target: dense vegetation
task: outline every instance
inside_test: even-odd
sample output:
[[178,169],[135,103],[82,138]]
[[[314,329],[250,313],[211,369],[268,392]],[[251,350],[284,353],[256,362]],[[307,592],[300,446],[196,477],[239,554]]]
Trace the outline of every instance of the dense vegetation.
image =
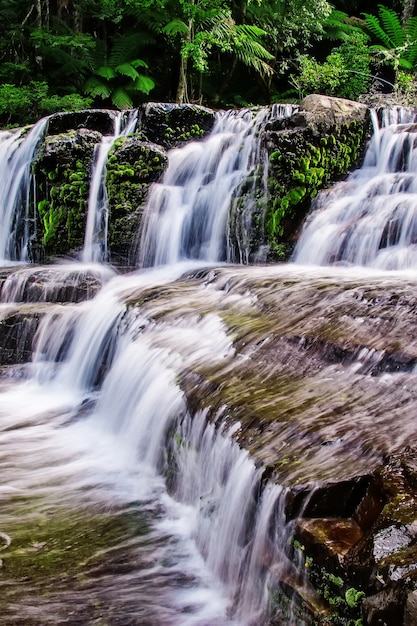
[[417,67],[417,19],[414,15],[415,2],[410,0],[391,0],[389,6],[361,0],[339,0],[333,4],[322,0],[0,0],[0,125],[26,123],[53,111],[85,108],[90,106],[128,108],[146,100],[187,101],[225,107],[296,99],[308,93],[319,92],[355,99],[379,90],[393,90],[405,101],[413,99],[416,91],[415,74]]

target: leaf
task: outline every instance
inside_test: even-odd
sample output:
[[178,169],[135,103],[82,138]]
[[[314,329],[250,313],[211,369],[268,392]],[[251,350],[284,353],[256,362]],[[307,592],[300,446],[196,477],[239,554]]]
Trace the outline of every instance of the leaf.
[[101,97],[104,99],[109,97],[111,93],[111,89],[109,85],[102,81],[96,76],[91,76],[85,83],[83,89],[84,92],[94,97]]
[[131,61],[130,60],[130,65],[134,67],[135,68],[139,67],[148,68],[148,63],[141,59],[135,59]]
[[108,80],[110,80],[116,76],[115,72],[111,67],[107,66],[103,66],[98,68],[95,72],[95,74],[104,78]]
[[128,109],[132,108],[133,104],[132,100],[126,90],[122,87],[117,87],[111,95],[112,102],[117,108],[122,109]]
[[149,77],[141,75],[139,75],[137,79],[136,79],[134,83],[134,87],[136,90],[141,92],[147,94],[155,87],[155,82]]
[[133,80],[137,79],[139,75],[136,69],[129,63],[125,63],[118,65],[116,68],[116,72],[119,74],[130,77]]
[[189,29],[187,25],[183,21],[178,19],[174,19],[165,26],[162,30],[165,34],[172,36],[179,34],[188,35],[189,33]]

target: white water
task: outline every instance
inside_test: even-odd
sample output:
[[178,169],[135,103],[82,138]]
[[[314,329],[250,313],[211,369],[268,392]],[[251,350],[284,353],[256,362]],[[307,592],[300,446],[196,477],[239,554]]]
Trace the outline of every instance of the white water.
[[[271,594],[282,580],[294,582],[295,576],[285,554],[289,533],[282,510],[282,490],[274,485],[261,486],[261,472],[233,439],[234,430],[222,426],[221,411],[216,424],[208,423],[203,409],[191,416],[178,379],[200,361],[214,370],[236,356],[231,341],[219,316],[195,309],[189,299],[161,318],[156,298],[154,308],[126,310],[126,297],[141,302],[147,292],[173,281],[189,268],[227,259],[227,202],[259,157],[254,120],[248,112],[224,115],[207,141],[170,152],[170,165],[162,183],[155,185],[149,202],[143,236],[143,263],[165,266],[110,280],[93,300],[70,306],[52,307],[39,326],[28,380],[3,379],[0,396],[0,459],[3,482],[0,499],[17,493],[24,502],[39,498],[44,508],[95,506],[109,512],[114,506],[137,507],[137,518],[144,514],[149,528],[143,540],[130,541],[127,574],[112,566],[101,578],[58,586],[55,596],[40,595],[35,603],[30,593],[15,609],[20,618],[38,617],[39,622],[65,623],[69,610],[102,603],[101,617],[108,620],[116,606],[115,624],[133,619],[144,625],[156,624],[186,626],[257,626],[269,624]],[[384,130],[368,153],[367,169],[376,170],[386,154]],[[24,293],[20,282],[11,280],[4,292],[7,302]],[[0,510],[1,529],[11,520]],[[194,265],[175,264],[189,258],[198,260]],[[207,291],[207,300],[216,296]],[[392,141],[399,137],[391,132]]]
[[17,261],[28,261],[27,247],[28,243],[28,223],[29,219],[35,220],[35,216],[30,217],[31,167],[32,160],[36,149],[44,134],[47,123],[46,117],[35,124],[25,136],[22,131],[11,133],[7,131],[0,131],[0,172],[2,172],[2,181],[0,187],[0,263],[4,264]]
[[107,241],[108,237],[108,199],[106,185],[106,164],[108,155],[118,137],[130,135],[134,130],[137,120],[137,110],[133,110],[130,114],[124,125],[122,125],[122,112],[116,113],[114,124],[114,134],[110,136],[103,135],[100,144],[96,145],[93,169],[90,184],[84,245],[82,253],[82,260],[85,263],[108,261]]
[[144,214],[139,254],[140,266],[144,267],[174,264],[185,259],[196,259],[208,263],[231,260],[227,244],[229,207],[234,192],[260,162],[260,143],[257,137],[258,131],[267,120],[287,116],[292,108],[276,106],[262,109],[255,116],[252,110],[229,111],[218,113],[217,121],[209,137],[201,142],[190,142],[185,146],[170,151],[168,166],[160,182],[153,185]]
[[386,270],[403,270],[417,267],[417,128],[413,125],[414,114],[400,109],[384,116],[382,129],[377,126],[368,148],[363,166],[350,175],[347,181],[319,197],[316,209],[307,221],[294,252],[294,261],[301,264],[329,265],[334,264],[358,265]]

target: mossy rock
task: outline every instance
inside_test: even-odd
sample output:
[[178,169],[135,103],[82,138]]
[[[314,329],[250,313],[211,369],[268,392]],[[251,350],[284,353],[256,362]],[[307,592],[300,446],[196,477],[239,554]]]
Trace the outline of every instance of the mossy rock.
[[116,111],[95,109],[90,109],[74,112],[58,112],[51,116],[48,121],[48,135],[56,135],[68,132],[70,130],[83,128],[99,132],[104,135],[112,135],[114,132],[114,127],[116,115]]
[[36,236],[30,242],[29,253],[33,261],[39,261],[46,257],[64,256],[76,253],[83,245],[88,201],[89,185],[91,177],[94,149],[101,139],[101,133],[83,128],[56,135],[48,135],[42,145],[32,168],[36,178],[36,189],[38,224]]
[[160,177],[166,166],[168,161],[166,153],[160,146],[147,142],[142,142],[140,136],[131,136],[118,138],[109,154],[106,169],[106,181],[109,211],[109,230],[108,239],[111,261],[129,262],[133,244],[140,228],[140,221],[150,185]]
[[150,103],[144,107],[141,130],[145,136],[149,141],[160,145],[167,149],[180,145],[188,141],[203,138],[207,133],[211,131],[215,121],[215,112],[205,107],[192,104]]
[[[361,163],[371,128],[369,112],[365,106],[335,98],[324,98],[316,96],[304,100],[306,110],[295,113],[292,117],[272,123],[267,123],[261,131],[261,153],[265,154],[268,162],[257,166],[251,174],[251,179],[241,186],[234,198],[230,214],[230,236],[233,260],[250,262],[287,260],[295,243],[301,224],[318,192],[344,177]],[[242,247],[246,250],[246,258],[242,258]],[[265,170],[267,174],[267,183],[265,188]],[[248,202],[251,206],[248,216]]]

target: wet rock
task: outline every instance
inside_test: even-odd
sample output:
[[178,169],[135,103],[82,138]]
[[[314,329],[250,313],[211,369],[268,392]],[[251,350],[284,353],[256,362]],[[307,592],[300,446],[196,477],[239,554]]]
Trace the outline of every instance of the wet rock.
[[90,109],[86,110],[73,112],[62,112],[56,113],[49,118],[48,123],[48,129],[47,133],[50,135],[56,135],[65,133],[71,130],[83,129],[87,129],[91,131],[96,131],[103,135],[112,135],[114,132],[114,127],[116,116],[116,112],[110,110]]
[[73,255],[80,249],[84,242],[89,186],[91,176],[94,148],[101,139],[101,133],[82,128],[58,135],[47,136],[33,165],[37,187],[36,195],[37,199],[38,228],[29,245],[29,255],[33,262],[39,261],[40,248],[46,257],[51,257]]
[[345,558],[351,549],[363,536],[363,532],[355,521],[351,519],[300,519],[297,523],[295,536],[305,548],[305,552],[328,571],[338,572],[343,563]]
[[307,487],[295,488],[291,490],[291,494],[288,498],[286,508],[287,515],[290,519],[295,517],[314,518],[323,518],[327,517],[344,518],[348,518],[352,516],[359,505],[363,500],[370,484],[373,479],[370,475],[354,477],[350,480],[335,482],[328,481],[318,485],[310,489]]
[[160,146],[147,142],[142,142],[139,136],[130,136],[117,139],[109,155],[106,170],[106,182],[108,198],[109,216],[108,238],[111,260],[119,262],[131,263],[132,246],[139,231],[140,222],[149,189],[150,184],[158,179],[166,166],[168,158],[164,149]]
[[376,562],[380,561],[388,556],[395,554],[405,547],[406,547],[411,543],[412,537],[405,526],[395,526],[393,525],[382,529],[375,534],[373,538],[373,555]]
[[204,137],[213,127],[215,120],[215,112],[205,107],[192,104],[152,103],[148,103],[144,108],[142,117],[141,132],[149,141],[160,145],[167,149],[177,146],[187,141]]
[[295,115],[293,120],[296,124],[308,126],[321,129],[334,127],[336,125],[349,124],[353,121],[362,123],[366,123],[369,115],[369,111],[368,107],[361,103],[341,98],[336,98],[324,95],[310,94],[303,99],[301,103],[299,112]]
[[2,311],[2,316],[0,320],[0,341],[2,348],[0,351],[0,365],[7,365],[23,363],[31,361],[33,342],[39,323],[42,314],[40,310],[34,311],[33,309],[16,311],[18,310],[12,308],[8,311]]
[[79,302],[92,298],[100,289],[104,281],[104,273],[94,272],[87,269],[67,266],[36,268],[32,267],[15,269],[9,272],[4,281],[0,281],[0,301],[5,302],[54,302],[58,303]]
[[398,586],[385,589],[374,595],[365,599],[362,604],[362,611],[364,623],[368,626],[401,626],[403,623],[403,619],[406,596],[405,590]]
[[403,626],[415,626],[417,623],[417,591],[413,590],[407,594],[404,612],[404,617]]

